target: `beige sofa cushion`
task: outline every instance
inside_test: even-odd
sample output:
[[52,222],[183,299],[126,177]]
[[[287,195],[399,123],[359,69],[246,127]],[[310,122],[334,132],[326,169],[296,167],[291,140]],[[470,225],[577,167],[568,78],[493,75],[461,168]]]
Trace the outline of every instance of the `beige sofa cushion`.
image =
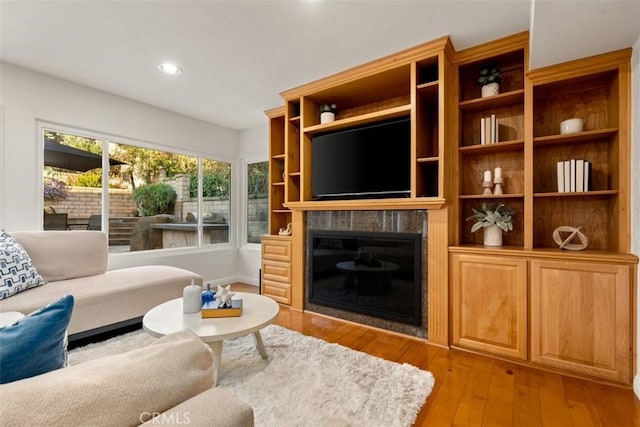
[[101,274],[106,271],[108,263],[108,246],[106,234],[99,231],[25,231],[9,233],[16,241],[22,245],[29,255],[35,267],[42,277],[48,282],[77,278]]
[[0,301],[0,311],[16,311],[27,314],[68,294],[74,295],[76,302],[68,330],[70,335],[126,320],[138,318],[157,305],[182,296],[183,288],[190,284],[192,277],[198,285],[202,285],[202,277],[189,271],[175,267],[154,265],[156,266],[141,266],[112,270],[103,274],[49,283],[43,286],[24,291],[10,298]]
[[137,425],[149,419],[151,414],[166,411],[213,386],[213,358],[210,348],[189,330],[161,337],[149,346],[122,354],[97,359],[27,379],[3,385],[0,389],[0,419],[3,425],[12,426],[24,425],[35,426],[117,426]]
[[181,424],[190,427],[225,427],[229,426],[238,427],[254,427],[254,415],[252,407],[236,397],[228,390],[217,388],[211,388],[183,402],[177,406],[159,415],[154,419],[148,421],[143,425],[176,425]]

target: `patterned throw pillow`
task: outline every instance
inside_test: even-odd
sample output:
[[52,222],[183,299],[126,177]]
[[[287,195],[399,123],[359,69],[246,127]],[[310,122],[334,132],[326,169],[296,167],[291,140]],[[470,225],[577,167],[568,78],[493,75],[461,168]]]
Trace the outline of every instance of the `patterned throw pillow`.
[[35,268],[29,256],[23,247],[12,237],[4,231],[0,231],[0,300],[7,298],[19,292],[27,289],[45,284],[46,282]]
[[64,367],[66,363],[66,332],[73,311],[74,299],[72,295],[66,295],[59,300],[36,311],[10,325],[0,328],[0,384],[6,383],[34,376]]

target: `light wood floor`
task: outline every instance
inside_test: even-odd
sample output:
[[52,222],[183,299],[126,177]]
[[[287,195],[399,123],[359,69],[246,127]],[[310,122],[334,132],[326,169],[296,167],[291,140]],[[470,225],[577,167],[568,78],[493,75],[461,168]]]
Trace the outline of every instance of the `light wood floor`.
[[[640,403],[630,389],[599,384],[455,350],[447,350],[428,345],[420,341],[308,313],[301,313],[282,307],[276,323],[286,328],[389,360],[401,363],[408,363],[433,373],[436,380],[435,387],[418,416],[416,426],[478,425],[483,426],[640,426]],[[258,288],[234,283],[234,291],[256,292]]]

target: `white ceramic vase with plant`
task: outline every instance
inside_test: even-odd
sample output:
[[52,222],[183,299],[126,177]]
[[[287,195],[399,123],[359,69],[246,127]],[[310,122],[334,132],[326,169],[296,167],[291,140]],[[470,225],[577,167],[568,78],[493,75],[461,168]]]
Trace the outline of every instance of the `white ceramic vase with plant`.
[[489,207],[485,201],[480,210],[473,209],[474,214],[468,217],[467,221],[472,220],[476,220],[471,229],[472,234],[473,233],[483,228],[484,232],[484,246],[498,247],[502,246],[502,233],[513,230],[512,215],[516,212],[503,204],[499,204],[494,207]]
[[501,81],[501,74],[498,68],[490,66],[484,68],[480,71],[479,76],[477,81],[481,88],[481,96],[482,98],[499,94],[499,84]]
[[332,122],[335,120],[335,115],[337,111],[337,107],[336,104],[322,104],[319,109],[320,113],[320,123],[322,124]]

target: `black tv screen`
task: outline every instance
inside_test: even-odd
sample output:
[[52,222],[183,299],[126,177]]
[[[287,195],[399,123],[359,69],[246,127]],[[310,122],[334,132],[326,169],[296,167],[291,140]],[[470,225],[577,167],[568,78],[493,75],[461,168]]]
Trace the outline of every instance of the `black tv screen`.
[[411,138],[409,118],[403,118],[312,137],[312,195],[315,200],[330,199],[408,197],[410,193],[410,156]]

